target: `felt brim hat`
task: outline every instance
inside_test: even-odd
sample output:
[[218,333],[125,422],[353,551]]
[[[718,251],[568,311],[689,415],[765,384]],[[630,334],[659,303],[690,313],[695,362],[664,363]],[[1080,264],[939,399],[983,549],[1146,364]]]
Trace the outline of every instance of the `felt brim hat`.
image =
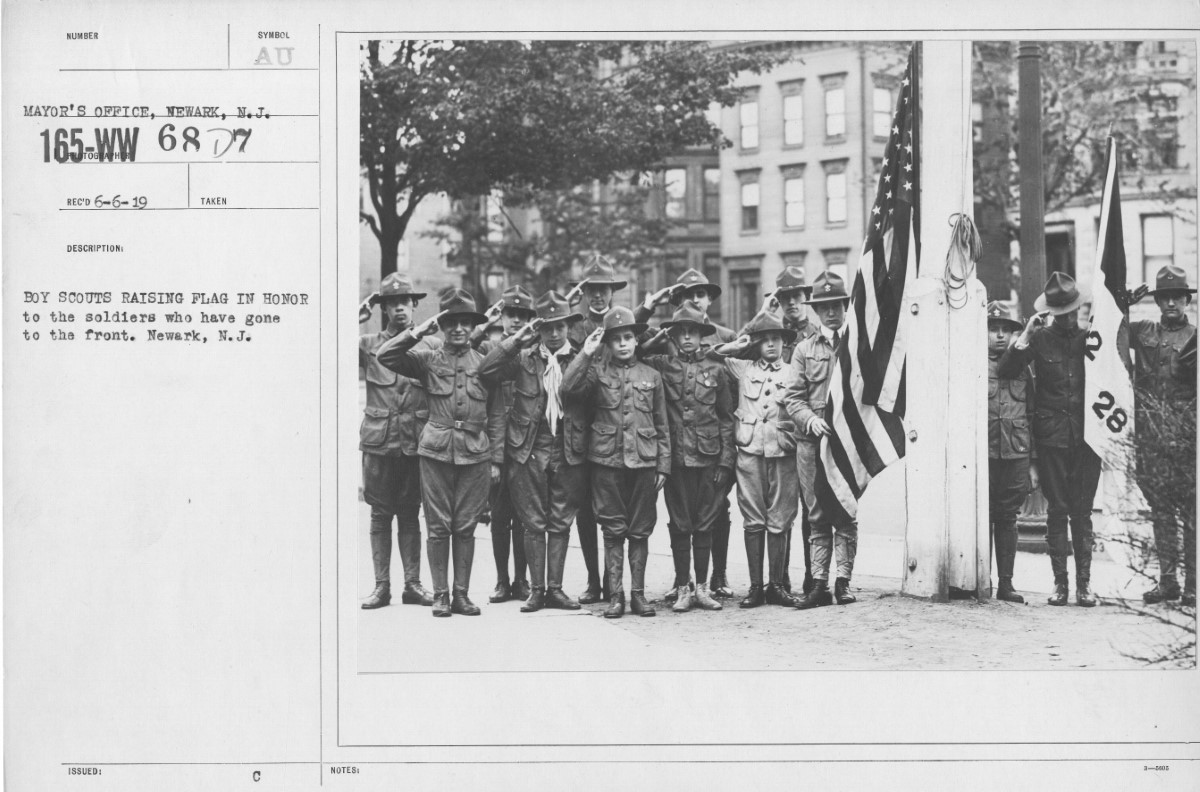
[[1166,265],[1157,274],[1155,288],[1147,293],[1153,297],[1161,293],[1184,293],[1193,294],[1198,290],[1188,285],[1186,273],[1182,268],[1172,265]]
[[784,326],[779,318],[770,313],[760,312],[742,329],[742,334],[750,336],[752,340],[761,335],[769,333],[777,333],[781,335],[785,343],[793,343],[797,335],[796,331]]
[[548,291],[539,298],[536,305],[536,318],[542,321],[543,325],[559,322],[570,324],[583,320],[583,316],[572,311],[565,297],[557,292],[553,291]]
[[615,291],[625,288],[628,282],[616,279],[615,267],[603,256],[595,255],[584,268],[582,280],[569,284],[572,288],[582,282],[593,285],[608,285]]
[[1018,309],[1010,306],[1000,301],[992,301],[986,306],[987,323],[989,327],[996,324],[1017,332],[1023,330],[1024,324],[1020,319]]
[[1035,300],[1034,307],[1035,313],[1047,312],[1053,316],[1069,313],[1078,309],[1090,300],[1090,296],[1077,287],[1075,280],[1071,276],[1061,272],[1053,272],[1048,280],[1044,292]]
[[636,337],[646,332],[649,326],[645,323],[636,322],[631,310],[623,306],[610,309],[605,315],[603,324],[604,332],[601,340],[607,341],[613,333],[625,330],[631,330]]
[[690,268],[678,277],[675,287],[670,296],[670,303],[677,305],[684,301],[684,295],[693,288],[703,288],[708,295],[711,301],[715,301],[721,294],[721,288],[716,284],[711,283],[704,274],[694,268]]
[[382,280],[378,293],[371,295],[370,304],[381,304],[387,301],[406,297],[415,300],[426,298],[427,293],[413,291],[412,284],[409,279],[397,273],[392,273]]
[[819,274],[812,284],[812,291],[809,298],[805,300],[805,304],[814,304],[844,300],[849,300],[849,296],[846,290],[843,278],[832,272],[826,271]]
[[799,292],[805,299],[812,294],[813,287],[805,282],[805,274],[802,267],[794,265],[785,268],[776,279],[776,290],[768,296],[773,296],[777,299],[793,292]]
[[504,291],[501,297],[501,304],[502,310],[512,310],[521,311],[531,316],[535,316],[536,314],[533,297],[527,290],[520,286],[514,286]]
[[704,323],[690,319],[683,319],[679,320],[669,320],[661,322],[659,326],[664,329],[669,331],[674,328],[691,326],[697,328],[701,336],[708,336],[716,333],[716,327],[709,323]]
[[488,320],[486,316],[476,311],[476,303],[469,293],[461,289],[452,289],[444,295],[439,305],[439,313],[445,313],[444,320],[453,317],[466,317],[475,325],[486,323]]
[[694,302],[689,300],[682,303],[669,320],[660,323],[660,327],[669,331],[673,327],[693,326],[697,328],[701,336],[711,335],[716,332],[716,328]]

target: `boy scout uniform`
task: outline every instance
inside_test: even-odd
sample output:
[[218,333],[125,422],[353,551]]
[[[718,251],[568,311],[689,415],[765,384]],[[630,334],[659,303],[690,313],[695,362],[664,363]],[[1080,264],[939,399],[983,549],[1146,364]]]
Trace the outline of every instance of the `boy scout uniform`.
[[[1179,525],[1184,525],[1185,603],[1194,606],[1196,549],[1194,523],[1181,511],[1181,505],[1195,498],[1194,476],[1190,492],[1165,492],[1154,474],[1155,451],[1165,442],[1188,443],[1192,450],[1187,456],[1194,456],[1195,432],[1185,430],[1195,424],[1182,419],[1196,414],[1196,382],[1195,355],[1197,332],[1183,314],[1178,319],[1132,322],[1130,328],[1130,345],[1135,354],[1134,379],[1139,482],[1151,509],[1160,571],[1158,585],[1143,597],[1150,604],[1181,597],[1177,578]],[[1195,294],[1181,268],[1169,264],[1157,273],[1155,289],[1148,294],[1168,293]],[[1179,435],[1166,439],[1164,432]]]
[[[767,602],[774,604],[794,604],[791,594],[783,587],[785,567],[787,531],[795,519],[798,507],[795,426],[781,403],[792,377],[790,369],[783,361],[748,360],[725,357],[725,365],[737,383],[738,407],[735,416],[736,467],[739,505],[744,519],[744,534],[751,584],[748,595],[739,605],[744,608],[758,607]],[[742,331],[752,339],[766,333],[778,333],[785,341],[793,336],[776,316],[760,312]],[[763,580],[764,543],[768,562],[768,588],[764,593]]]
[[[399,374],[423,381],[428,394],[429,417],[419,440],[422,491],[428,534],[428,552],[434,585],[434,616],[449,616],[451,612],[478,616],[479,610],[467,597],[473,560],[476,519],[485,506],[490,483],[491,452],[488,429],[488,391],[477,371],[485,355],[467,345],[460,349],[416,350],[413,334],[405,332],[384,346],[377,354],[380,363]],[[453,316],[466,316],[478,325],[487,319],[475,311],[475,302],[468,293],[458,288],[444,295],[439,310]],[[450,601],[448,575],[451,546],[453,550],[454,576],[453,601]]]
[[[1101,461],[1084,440],[1084,361],[1086,332],[1081,326],[1069,329],[1053,323],[1033,329],[1024,348],[1019,339],[1003,354],[998,367],[999,378],[1016,379],[1031,361],[1037,386],[1034,401],[1033,432],[1042,489],[1047,501],[1047,542],[1055,583],[1055,596],[1048,601],[1053,605],[1066,605],[1070,596],[1066,559],[1071,547],[1068,543],[1069,522],[1077,577],[1077,604],[1088,608],[1097,604],[1089,589],[1093,539],[1092,510],[1100,475]],[[1042,295],[1035,302],[1035,310],[1058,315],[1077,310],[1088,298],[1077,289],[1074,279],[1062,272],[1053,272]]]
[[[672,451],[672,473],[665,485],[665,499],[670,521],[668,525],[675,565],[676,611],[687,611],[694,602],[706,609],[720,609],[720,605],[709,596],[707,578],[713,529],[723,507],[727,508],[727,487],[716,488],[717,470],[724,468],[726,482],[731,481],[735,455],[733,440],[733,410],[727,374],[723,363],[709,358],[706,351],[698,349],[692,354],[650,355],[643,357],[643,362],[659,371],[665,390]],[[713,335],[715,328],[690,300],[677,309],[670,321],[661,323],[664,329],[685,325],[695,326],[703,335]],[[694,561],[696,588],[690,582],[690,567]]]
[[[1027,405],[1032,399],[1032,384],[1028,367],[1013,378],[1002,378],[999,374],[1000,353],[993,353],[989,345],[988,354],[989,380],[989,478],[990,516],[998,573],[997,599],[1023,604],[1024,598],[1014,592],[1012,581],[1018,540],[1017,517],[1029,490],[1032,447]],[[1018,333],[1025,326],[1014,313],[999,302],[993,301],[987,307],[987,321],[989,329],[997,323]]]
[[[801,489],[810,524],[810,573],[813,579],[811,590],[804,595],[797,607],[804,609],[828,605],[836,598],[839,604],[852,604],[855,600],[849,589],[857,547],[858,525],[853,519],[834,524],[834,516],[816,494],[816,472],[820,451],[821,436],[809,430],[812,419],[823,418],[827,401],[829,380],[835,368],[835,355],[842,333],[822,326],[817,332],[797,345],[791,362],[793,381],[787,396],[788,411],[798,427],[797,460]],[[824,272],[814,281],[812,295],[806,304],[849,300],[843,279],[834,273]],[[827,588],[832,557],[836,557],[837,571],[833,597]]]
[[[656,474],[671,475],[671,447],[663,383],[658,372],[634,358],[627,362],[618,362],[602,355],[597,363],[582,349],[563,374],[562,391],[564,398],[579,398],[591,404],[593,417],[587,455],[590,465],[592,507],[604,535],[611,604],[604,615],[613,619],[624,614],[625,602],[622,580],[625,559],[624,542],[628,538],[631,575],[631,611],[639,615],[655,615],[644,596],[644,576],[648,553],[648,539],[656,522]],[[640,335],[647,326],[635,322],[629,308],[612,308],[605,317],[605,336],[627,328]]]
[[[596,518],[593,512],[590,492],[584,492],[576,518],[577,532],[584,558],[588,581],[586,590],[578,599],[579,603],[588,604],[599,602],[603,596],[608,597],[606,573],[602,578],[599,563],[598,538]],[[590,284],[610,286],[614,292],[626,288],[627,282],[616,278],[615,267],[604,256],[595,255],[583,271],[583,279]],[[588,336],[603,326],[605,313],[598,314],[585,306],[580,320],[575,320],[568,329],[568,340],[577,349],[581,348]],[[586,487],[591,487],[589,475]]]
[[[382,366],[375,355],[377,349],[403,330],[390,324],[383,332],[361,335],[359,341],[359,365],[365,376],[366,403],[360,433],[364,500],[371,507],[370,538],[376,587],[372,594],[362,604],[363,610],[386,606],[390,601],[391,524],[394,515],[397,523],[397,542],[404,571],[403,604],[432,604],[432,596],[420,583],[421,538],[418,514],[421,502],[419,463],[416,454],[417,438],[423,417],[427,415],[425,391],[418,381],[398,375]],[[418,300],[427,295],[413,291],[410,280],[394,272],[385,278],[372,302],[381,304],[402,297]],[[441,344],[435,338],[422,341],[424,348],[433,349]]]
[[[507,464],[505,484],[522,526],[532,583],[531,592],[522,612],[532,612],[545,607],[574,610],[581,607],[561,590],[571,524],[587,491],[586,453],[589,417],[587,407],[577,399],[561,399],[559,386],[563,373],[577,352],[568,341],[558,350],[553,352],[540,343],[523,351],[511,336],[487,354],[480,368],[480,375],[495,388],[499,384],[510,384],[515,397],[502,435],[492,441],[504,452]],[[549,291],[537,301],[537,317],[544,322],[579,322],[560,293]]]

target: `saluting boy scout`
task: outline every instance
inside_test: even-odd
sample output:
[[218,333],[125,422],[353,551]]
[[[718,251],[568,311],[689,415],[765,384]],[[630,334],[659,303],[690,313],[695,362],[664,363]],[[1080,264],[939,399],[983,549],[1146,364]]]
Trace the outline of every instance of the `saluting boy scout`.
[[[391,523],[394,515],[397,523],[397,541],[404,573],[404,589],[400,600],[405,604],[432,605],[432,595],[420,582],[421,537],[418,515],[421,499],[417,438],[421,428],[418,416],[426,413],[426,396],[422,385],[416,380],[400,376],[382,366],[376,357],[378,348],[407,329],[417,304],[427,294],[414,291],[410,281],[398,273],[392,273],[381,282],[379,292],[372,295],[360,306],[360,322],[371,319],[371,304],[379,304],[388,326],[381,332],[361,335],[359,342],[359,365],[365,374],[366,404],[360,432],[364,500],[371,506],[370,538],[374,568],[375,589],[361,605],[362,609],[374,609],[390,604]],[[424,339],[422,348],[434,349],[442,345],[438,339]]]
[[[573,306],[582,298],[584,306],[581,319],[570,325],[568,339],[576,349],[580,348],[591,334],[603,328],[604,318],[611,307],[613,293],[626,287],[627,282],[616,278],[615,267],[607,258],[598,254],[593,256],[583,270],[583,279],[567,293],[568,303]],[[585,592],[579,596],[578,601],[583,604],[596,603],[609,596],[607,575],[601,575],[598,546],[597,522],[592,507],[592,500],[589,494],[585,493],[576,518],[577,532],[587,572],[587,584]]]
[[[834,600],[843,605],[856,601],[849,588],[857,546],[857,522],[851,519],[834,523],[834,513],[816,496],[815,477],[821,437],[831,432],[823,417],[827,399],[829,379],[835,368],[835,353],[841,340],[840,333],[849,299],[842,277],[826,270],[814,280],[812,295],[808,301],[820,321],[820,331],[797,345],[792,358],[793,381],[787,395],[788,411],[799,428],[797,455],[801,489],[811,525],[810,546],[812,589],[797,602],[797,608],[805,609],[828,605]],[[836,555],[837,577],[832,598],[828,588],[831,558]]]
[[[722,295],[720,286],[710,282],[704,274],[692,267],[680,275],[674,284],[647,295],[643,301],[634,311],[635,321],[647,323],[658,305],[669,303],[676,307],[687,302],[692,302],[706,318],[710,306]],[[729,587],[727,577],[727,560],[730,529],[729,492],[733,484],[732,479],[726,482],[727,489],[722,495],[721,506],[713,526],[711,549],[712,569],[711,592],[716,598],[730,598],[735,595]],[[713,333],[701,340],[701,352],[706,353],[712,343],[727,343],[736,339],[737,333],[726,327],[712,323]],[[676,593],[674,589],[665,596],[665,601],[673,601]],[[731,398],[736,400],[736,391],[732,390]],[[731,390],[736,387],[731,383]]]
[[[626,611],[622,579],[625,557],[624,542],[628,538],[631,581],[630,610],[637,615],[655,615],[644,595],[644,580],[648,551],[648,539],[656,522],[656,497],[671,472],[671,446],[663,383],[658,371],[636,360],[637,336],[645,332],[647,325],[635,322],[631,310],[618,306],[606,314],[603,327],[591,334],[564,374],[562,385],[563,398],[580,398],[591,404],[593,417],[589,446],[592,507],[604,535],[610,598],[605,618],[620,618]],[[602,343],[607,346],[608,356],[595,360]]]
[[[493,439],[507,457],[505,485],[513,503],[515,516],[524,527],[524,538],[533,588],[521,612],[532,612],[547,608],[578,610],[581,606],[562,591],[562,582],[571,526],[587,488],[586,443],[589,410],[577,399],[563,398],[560,390],[564,371],[577,352],[567,339],[568,327],[581,319],[571,311],[565,297],[551,290],[538,299],[536,306],[537,318],[503,341],[486,356],[479,370],[485,382],[510,384],[515,395],[503,437]],[[534,348],[521,349],[536,338],[541,340]]]
[[[498,478],[499,468],[492,466],[488,430],[488,391],[478,374],[484,354],[469,345],[471,328],[487,320],[485,316],[476,312],[474,299],[462,289],[451,289],[442,297],[439,314],[400,334],[381,347],[376,356],[385,367],[423,382],[428,392],[429,419],[421,435],[419,446],[423,498],[428,532],[428,552],[434,585],[433,616],[447,617],[454,613],[479,616],[480,610],[468,597],[477,516],[484,509],[491,481]],[[437,332],[440,326],[445,338],[444,347],[436,350],[414,350],[419,339]],[[453,549],[454,586],[451,600],[448,578],[451,544]]]
[[998,574],[997,600],[1023,604],[1024,598],[1015,592],[1012,582],[1018,539],[1016,519],[1031,486],[1037,486],[1037,471],[1032,459],[1032,444],[1028,419],[1028,404],[1032,396],[1031,373],[1027,367],[1012,379],[999,376],[999,361],[1014,337],[1024,326],[1015,310],[998,301],[993,301],[987,305],[989,386],[989,473],[990,515]]
[[[713,529],[727,498],[735,457],[733,438],[733,409],[725,366],[701,349],[703,337],[714,335],[716,328],[693,302],[685,301],[674,313],[670,320],[661,323],[662,333],[668,334],[676,354],[645,355],[641,360],[659,371],[664,384],[671,436],[672,472],[665,485],[666,504],[670,520],[668,524],[675,567],[675,612],[686,612],[694,605],[706,610],[720,610],[722,606],[710,595],[707,578]],[[691,568],[694,562],[695,584],[691,579]]]
[[[716,355],[730,355],[757,348],[756,360],[725,357],[725,365],[738,383],[738,403],[736,425],[738,503],[744,518],[744,536],[751,583],[748,595],[740,603],[741,608],[752,608],[767,604],[794,606],[797,600],[783,585],[785,571],[787,531],[795,520],[798,509],[795,427],[781,402],[792,374],[781,358],[784,344],[794,339],[794,331],[784,328],[780,319],[772,314],[760,311],[746,326],[736,341],[713,349]],[[764,543],[768,560],[768,586],[765,592],[763,586]]]

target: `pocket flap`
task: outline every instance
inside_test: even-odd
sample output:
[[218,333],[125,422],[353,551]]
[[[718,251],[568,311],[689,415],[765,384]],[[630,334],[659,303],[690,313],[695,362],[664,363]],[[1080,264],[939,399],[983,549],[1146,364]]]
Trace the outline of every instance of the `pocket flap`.
[[609,436],[617,433],[617,427],[612,425],[601,423],[592,424],[592,429],[596,434]]
[[385,418],[389,416],[390,412],[388,409],[369,406],[365,408],[364,412],[367,417],[376,418]]

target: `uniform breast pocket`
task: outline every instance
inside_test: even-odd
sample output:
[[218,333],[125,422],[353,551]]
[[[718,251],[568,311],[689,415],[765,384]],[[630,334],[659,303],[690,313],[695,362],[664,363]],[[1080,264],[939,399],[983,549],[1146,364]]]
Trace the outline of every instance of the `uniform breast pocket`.
[[742,393],[747,399],[756,400],[761,396],[765,381],[765,377],[757,373],[753,373],[743,380],[741,384]]
[[1026,393],[1027,385],[1024,378],[1010,380],[1008,384],[1009,393],[1015,401],[1024,402],[1026,398]]
[[435,395],[444,396],[452,394],[454,389],[454,370],[448,367],[434,366],[428,367],[427,384],[427,389],[430,394]]
[[614,454],[616,450],[616,441],[617,427],[612,425],[600,423],[592,424],[592,449],[595,454],[599,456],[609,456]]
[[597,405],[602,408],[608,409],[612,409],[620,406],[622,395],[622,384],[620,380],[615,378],[601,378],[599,384],[597,395]]
[[564,430],[566,434],[566,442],[572,451],[578,454],[582,454],[586,453],[587,445],[587,426],[584,422],[573,419],[566,419],[564,422]]
[[367,407],[364,412],[364,417],[360,431],[360,438],[362,445],[374,447],[385,445],[389,438],[390,414],[388,410],[379,408]]
[[664,391],[667,400],[673,402],[678,401],[683,398],[684,382],[684,377],[681,371],[680,373],[664,373],[663,378]]
[[704,374],[697,378],[695,389],[695,397],[698,402],[705,404],[713,404],[716,400],[716,392],[718,385],[717,379],[710,373]]
[[995,399],[999,392],[999,379],[990,378],[988,384],[988,396],[989,400]]
[[808,360],[805,371],[808,381],[814,383],[820,383],[826,381],[829,375],[831,362],[831,357],[827,356],[825,357],[815,357]]
[[637,437],[636,441],[638,454],[641,459],[646,460],[654,459],[657,455],[657,431],[652,428],[639,428],[637,431]]
[[366,368],[366,380],[374,385],[385,386],[390,386],[395,384],[399,375],[392,371],[382,366],[374,356],[372,356],[369,364]]
[[517,415],[510,415],[507,427],[507,443],[510,447],[519,448],[523,446],[528,436],[532,423],[530,419]]
[[488,397],[488,393],[477,372],[473,372],[466,375],[466,390],[470,398],[479,401],[486,401]]
[[635,405],[639,410],[647,413],[652,411],[653,407],[655,384],[652,382],[638,382],[634,384],[635,401]]

